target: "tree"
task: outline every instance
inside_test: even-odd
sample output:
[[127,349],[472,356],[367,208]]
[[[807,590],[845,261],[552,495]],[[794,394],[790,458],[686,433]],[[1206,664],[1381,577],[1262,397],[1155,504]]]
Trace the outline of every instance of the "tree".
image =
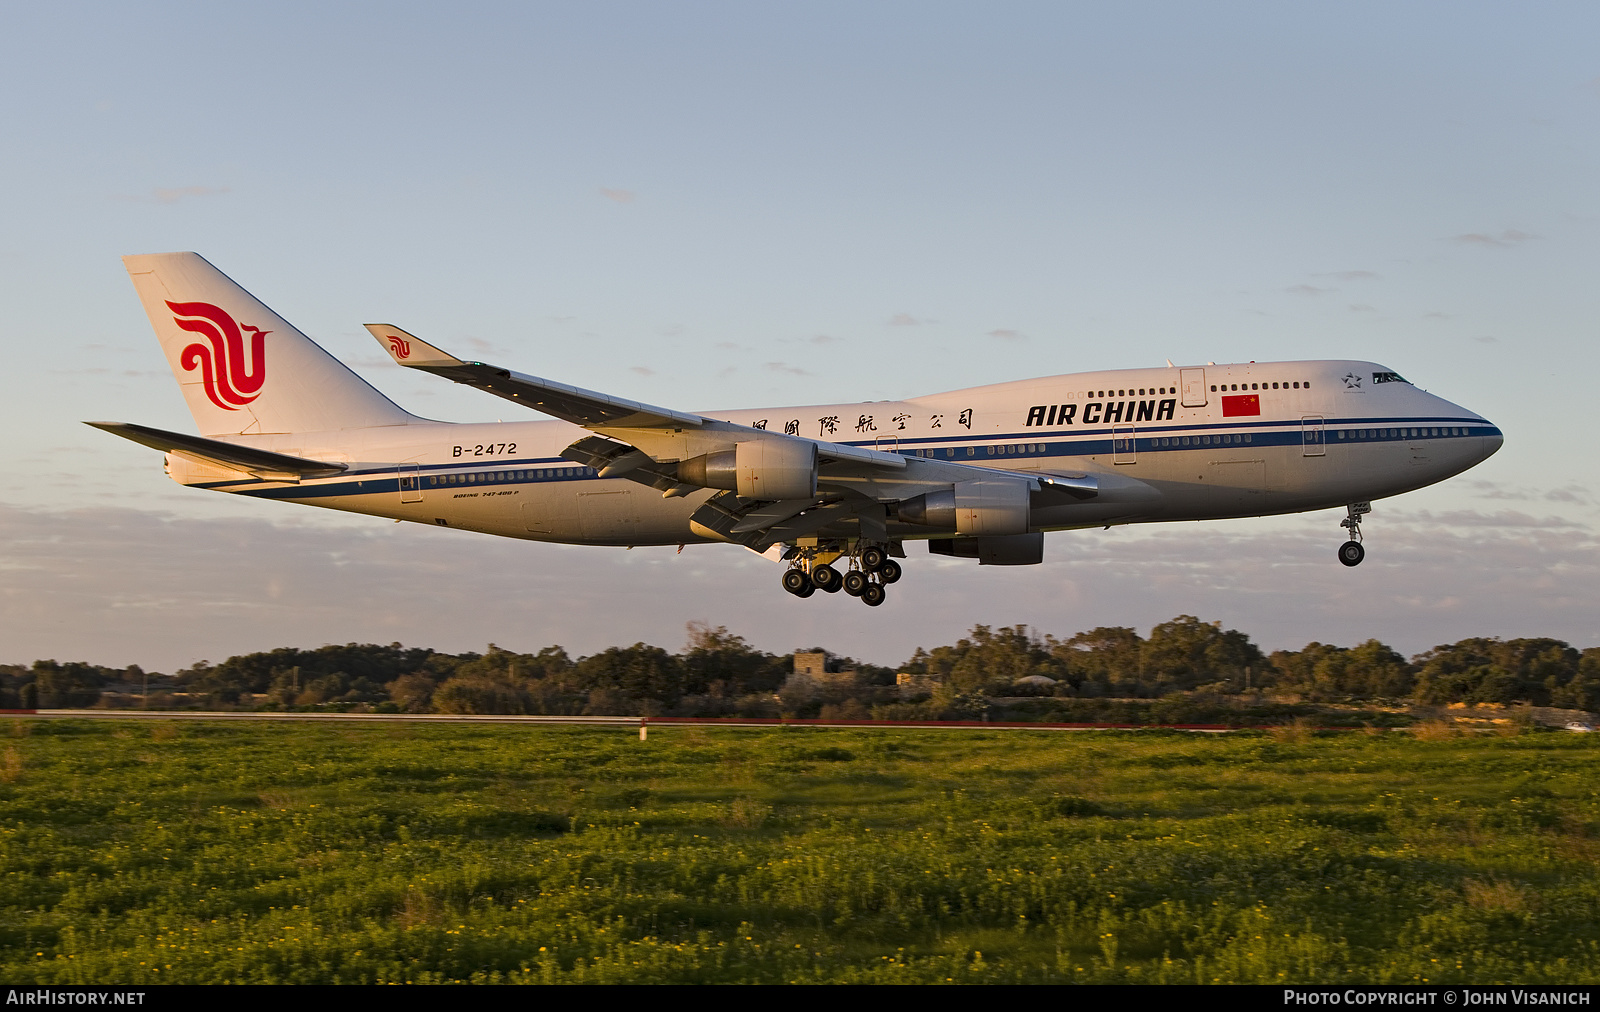
[[688,639],[682,659],[685,694],[731,697],[756,692],[773,692],[782,684],[789,669],[790,658],[772,655],[755,649],[741,637],[730,633],[724,626],[713,627],[702,621],[692,621],[687,624]]
[[579,661],[572,671],[575,686],[584,690],[603,689],[620,691],[624,697],[636,701],[649,699],[669,708],[677,703],[683,694],[684,670],[678,658],[661,648],[641,643],[625,648],[614,647]]
[[1205,623],[1193,616],[1184,615],[1154,627],[1141,649],[1145,694],[1162,695],[1171,690],[1192,689],[1202,684],[1228,680],[1242,687],[1245,668],[1260,669],[1266,659],[1245,633],[1234,630],[1222,630],[1220,622]]
[[[1580,676],[1581,653],[1564,642],[1544,637],[1508,640],[1478,637],[1436,647],[1413,660],[1418,666],[1415,691],[1418,700],[1429,703],[1498,703],[1526,702],[1536,705],[1551,705],[1555,697],[1566,699],[1587,694]],[[1580,681],[1577,689],[1571,688],[1574,680]]]
[[1059,678],[1063,675],[1062,666],[1047,644],[1030,634],[1026,625],[993,629],[985,625],[975,625],[969,634],[954,645],[937,647],[930,652],[919,648],[905,666],[906,670],[931,675],[961,691],[978,691],[989,685],[997,689],[1013,684],[1022,677],[1038,674]]
[[1412,668],[1400,654],[1378,640],[1369,640],[1353,649],[1313,642],[1299,652],[1279,651],[1272,655],[1271,662],[1280,686],[1305,693],[1313,698],[1356,697],[1399,697],[1409,693],[1412,685]]

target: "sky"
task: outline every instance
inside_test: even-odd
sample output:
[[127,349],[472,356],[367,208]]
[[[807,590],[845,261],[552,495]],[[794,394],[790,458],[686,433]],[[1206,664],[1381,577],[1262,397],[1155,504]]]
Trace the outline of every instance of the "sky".
[[[394,641],[452,651],[563,645],[576,655],[638,641],[680,649],[687,621],[710,621],[775,652],[813,644],[886,665],[987,623],[1065,636],[1101,625],[1148,627],[1183,613],[1243,630],[1268,649],[1380,639],[1409,654],[1471,635],[1546,636],[1600,646],[1600,462],[1582,433],[1600,354],[1600,9],[1589,3],[569,3],[218,4],[8,4],[0,74],[0,420],[0,664],[49,657],[167,669],[272,646]],[[897,398],[1033,376],[1158,364],[1355,357],[1380,362],[1504,429],[1502,452],[1455,480],[1374,505],[1361,568],[1336,564],[1340,513],[1052,534],[1042,567],[992,568],[910,552],[906,577],[878,610],[841,596],[791,600],[774,565],[731,546],[624,550],[527,544],[184,489],[164,478],[158,454],[79,424],[106,419],[194,431],[118,257],[196,250],[407,408],[435,419],[503,419],[505,402],[394,366],[359,325],[389,321],[442,346],[537,375],[688,410]]]

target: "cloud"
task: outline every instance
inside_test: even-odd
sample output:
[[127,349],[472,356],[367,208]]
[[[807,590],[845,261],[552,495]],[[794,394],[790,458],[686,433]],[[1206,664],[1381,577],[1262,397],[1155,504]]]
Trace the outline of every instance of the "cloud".
[[1584,505],[1589,505],[1595,502],[1590,492],[1582,486],[1573,484],[1545,492],[1542,498],[1547,501],[1562,502]]
[[768,362],[763,365],[768,371],[787,374],[797,376],[811,376],[813,374],[803,369],[780,362]]
[[1486,336],[1479,336],[1472,338],[1475,342],[1487,344],[1498,343],[1498,337],[1484,335]]
[[1310,296],[1315,296],[1330,292],[1334,292],[1338,289],[1316,287],[1308,284],[1300,284],[1283,289],[1286,293],[1290,294]]
[[1366,304],[1354,303],[1348,304],[1348,309],[1353,312],[1376,312],[1375,307]]
[[200,197],[224,194],[231,191],[227,188],[221,188],[195,185],[180,187],[154,187],[145,196],[129,195],[118,196],[118,199],[140,202],[150,202],[171,205],[186,197]]
[[623,189],[616,189],[601,187],[599,191],[601,195],[608,199],[618,203],[632,203],[635,199],[635,192]]
[[629,372],[642,376],[648,377],[657,375],[656,371],[646,367],[640,366],[633,366],[628,369]]
[[1448,320],[1453,318],[1451,315],[1440,312],[1434,311],[1423,314],[1423,319],[1436,320]]
[[1483,480],[1457,479],[1460,483],[1475,490],[1474,497],[1482,499],[1516,501],[1532,501],[1537,500],[1584,505],[1594,504],[1594,497],[1587,487],[1574,483],[1551,489],[1528,488],[1519,486],[1510,486],[1502,482]]
[[1528,500],[1534,498],[1527,490],[1520,488],[1507,488],[1504,483],[1484,480],[1462,479],[1461,483],[1467,486],[1479,490],[1475,493],[1477,498],[1500,500]]
[[1513,229],[1508,229],[1497,236],[1484,233],[1472,233],[1453,236],[1447,240],[1458,244],[1495,247],[1512,247],[1527,241],[1539,238],[1539,236]]
[[227,188],[217,188],[202,186],[188,186],[175,188],[155,188],[152,192],[153,199],[162,204],[172,204],[186,197],[192,197],[216,195],[229,192]]
[[1379,280],[1381,276],[1374,272],[1366,270],[1352,270],[1348,271],[1329,272],[1311,275],[1315,277],[1329,277],[1348,282]]
[[997,329],[987,332],[986,336],[1009,341],[1027,340],[1026,336],[1018,331],[1010,329]]
[[1148,627],[1184,613],[1221,621],[1270,649],[1317,641],[1353,645],[1373,636],[1408,654],[1471,636],[1553,636],[1581,646],[1597,645],[1592,603],[1600,594],[1600,539],[1585,528],[1519,513],[1409,512],[1383,502],[1365,524],[1367,560],[1352,570],[1336,563],[1339,510],[1292,518],[1057,532],[1048,536],[1043,566],[981,567],[907,543],[906,575],[879,610],[841,594],[794,600],[779,588],[780,567],[732,545],[642,547],[633,551],[517,542],[459,531],[281,507],[286,523],[255,518],[193,519],[120,507],[58,512],[0,507],[0,663],[50,657],[171,670],[198,660],[281,646],[393,641],[451,651],[480,650],[490,641],[521,651],[561,643],[576,655],[639,641],[677,648],[687,620],[709,618],[773,652],[813,643],[875,663],[900,664],[917,647],[951,643],[975,624],[1030,626],[1062,637],[1101,625]]
[[839,342],[841,339],[825,334],[818,334],[804,340],[809,343],[817,345],[826,345]]
[[891,326],[915,326],[928,321],[920,320],[908,314],[902,313],[897,313],[888,321]]
[[1492,513],[1485,513],[1475,510],[1454,510],[1435,515],[1427,511],[1417,512],[1409,522],[1426,525],[1444,525],[1450,527],[1488,527],[1526,529],[1588,529],[1585,525],[1560,517],[1535,517],[1523,512],[1511,510],[1502,510]]

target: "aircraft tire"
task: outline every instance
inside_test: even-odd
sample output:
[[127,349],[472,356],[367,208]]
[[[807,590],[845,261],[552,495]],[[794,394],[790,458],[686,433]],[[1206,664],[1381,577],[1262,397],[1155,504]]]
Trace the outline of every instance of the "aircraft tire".
[[900,580],[903,574],[903,567],[892,559],[887,559],[878,570],[879,577],[885,585],[896,583]]
[[889,557],[882,549],[875,547],[869,547],[861,551],[860,557],[862,568],[869,573],[879,571]]
[[1361,543],[1352,540],[1342,544],[1338,551],[1339,562],[1348,567],[1355,567],[1363,561],[1365,552]]
[[803,597],[809,596],[816,589],[810,576],[800,569],[788,569],[782,577],[782,585],[786,591],[796,596]]
[[863,602],[872,607],[877,607],[884,602],[886,595],[884,588],[879,584],[869,583],[863,590],[860,596]]
[[844,575],[842,585],[845,592],[855,597],[861,597],[868,584],[866,574],[858,570],[853,570]]
[[843,579],[839,572],[830,566],[817,566],[811,573],[811,578],[816,588],[828,593],[837,593],[842,587]]

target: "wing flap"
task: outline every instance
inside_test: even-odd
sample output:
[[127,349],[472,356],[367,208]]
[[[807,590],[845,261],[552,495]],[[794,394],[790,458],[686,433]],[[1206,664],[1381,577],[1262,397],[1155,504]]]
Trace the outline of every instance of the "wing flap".
[[645,453],[626,443],[600,436],[591,436],[577,441],[562,451],[562,457],[595,469],[599,472],[599,477],[619,477],[655,488],[666,498],[681,496],[700,490],[700,486],[683,483],[677,479],[675,465],[657,463]]

